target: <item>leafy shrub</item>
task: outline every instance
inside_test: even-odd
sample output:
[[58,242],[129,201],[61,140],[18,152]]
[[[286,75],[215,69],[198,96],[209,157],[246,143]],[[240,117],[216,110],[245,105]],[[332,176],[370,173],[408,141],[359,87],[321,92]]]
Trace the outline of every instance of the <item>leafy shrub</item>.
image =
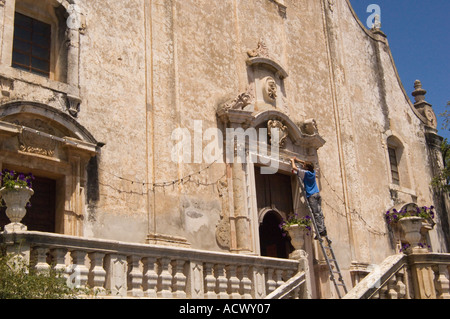
[[41,273],[37,273],[35,269],[24,264],[21,259],[14,255],[2,255],[0,252],[0,299],[75,299],[79,290],[68,286],[64,277],[55,271],[51,270]]

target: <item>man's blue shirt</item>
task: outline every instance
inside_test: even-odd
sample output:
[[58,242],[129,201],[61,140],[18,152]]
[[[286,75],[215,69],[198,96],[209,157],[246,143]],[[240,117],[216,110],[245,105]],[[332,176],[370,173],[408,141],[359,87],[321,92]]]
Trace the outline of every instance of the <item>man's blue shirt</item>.
[[298,174],[303,181],[305,186],[306,196],[308,198],[313,195],[320,192],[317,184],[316,181],[316,171],[312,172],[301,169],[298,169]]

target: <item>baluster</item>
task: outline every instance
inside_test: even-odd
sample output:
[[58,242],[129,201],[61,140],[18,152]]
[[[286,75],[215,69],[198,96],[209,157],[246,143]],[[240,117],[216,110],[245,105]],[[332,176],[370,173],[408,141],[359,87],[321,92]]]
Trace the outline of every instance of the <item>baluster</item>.
[[144,296],[142,287],[143,275],[142,271],[140,269],[140,261],[141,257],[137,255],[132,255],[127,257],[128,267],[127,281],[128,289],[128,294],[135,297],[140,297]]
[[385,285],[379,289],[379,299],[387,299],[387,295],[388,287],[389,286]]
[[250,299],[252,298],[251,294],[252,288],[252,282],[248,276],[249,266],[245,265],[243,265],[239,267],[240,271],[241,284],[242,290],[242,297],[245,299]]
[[388,290],[387,295],[388,299],[398,299],[398,294],[396,290],[395,291],[396,285],[396,276],[392,276],[389,280],[388,285]]
[[206,263],[204,264],[205,282],[205,298],[208,299],[216,299],[217,295],[215,291],[216,285],[216,279],[213,274],[213,269],[214,265],[211,263]]
[[400,271],[396,273],[396,278],[397,282],[396,286],[396,290],[398,294],[398,299],[405,299],[406,293],[406,284],[404,283],[405,277],[403,273],[403,270],[400,270]]
[[42,247],[38,247],[33,250],[34,255],[35,253],[36,263],[34,267],[37,272],[38,273],[42,273],[49,272],[50,270],[50,266],[47,261],[47,254],[49,250],[48,248]]
[[275,271],[275,278],[276,284],[276,288],[280,287],[284,282],[282,278],[283,270],[277,269]]
[[170,263],[171,259],[169,258],[160,258],[159,260],[161,265],[161,269],[162,269],[160,276],[160,290],[157,294],[159,298],[172,298],[171,286],[172,284],[172,276],[169,270]]
[[240,285],[240,281],[238,277],[237,276],[237,266],[235,265],[229,265],[225,268],[227,269],[227,273],[229,276],[229,285],[230,297],[233,299],[240,299],[241,297],[240,293],[239,292]]
[[449,286],[450,286],[449,277],[449,273],[448,266],[446,265],[438,265],[438,273],[436,276],[436,289],[438,294],[437,297],[439,299],[450,299]]
[[173,293],[175,298],[179,298],[181,299],[186,298],[186,280],[187,278],[184,273],[184,266],[186,262],[185,260],[174,260],[173,262],[172,269],[174,269],[174,282],[173,289],[174,293]]
[[59,274],[67,281],[69,277],[69,270],[67,266],[66,265],[66,257],[68,250],[65,248],[55,248],[50,251],[50,252],[52,259],[53,269]]
[[221,299],[229,299],[229,295],[227,294],[228,282],[228,281],[225,274],[225,266],[222,264],[217,264],[216,266],[217,280],[218,286],[217,284],[218,290],[218,298]]
[[144,257],[142,261],[144,266],[144,279],[143,277],[145,296],[152,298],[156,298],[157,296],[157,291],[158,275],[156,269],[156,263],[157,259],[154,257]]
[[89,269],[86,267],[85,263],[87,252],[79,250],[71,251],[71,255],[73,262],[73,270],[69,277],[69,281],[74,287],[79,288],[85,288],[88,280]]
[[88,278],[88,282],[89,286],[93,289],[96,295],[105,295],[106,293],[105,285],[106,279],[106,272],[103,266],[103,261],[105,254],[98,252],[93,252],[88,254],[90,261],[90,266]]
[[267,281],[266,280],[267,291],[267,295],[268,295],[273,292],[276,288],[276,282],[273,277],[274,270],[269,268],[268,267],[266,275]]

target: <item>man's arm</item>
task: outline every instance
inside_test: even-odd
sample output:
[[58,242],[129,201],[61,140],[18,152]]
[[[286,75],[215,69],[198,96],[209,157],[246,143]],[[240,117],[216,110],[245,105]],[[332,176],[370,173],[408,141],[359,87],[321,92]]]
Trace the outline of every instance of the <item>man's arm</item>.
[[291,160],[291,164],[292,170],[295,174],[299,175],[299,177],[303,179],[304,178],[305,170],[304,170],[301,168],[297,167],[295,163],[296,161],[302,164],[302,166],[305,162],[300,160],[295,157],[290,159]]
[[290,159],[291,163],[292,170],[296,172],[296,173],[298,172],[298,168],[295,163],[296,157]]

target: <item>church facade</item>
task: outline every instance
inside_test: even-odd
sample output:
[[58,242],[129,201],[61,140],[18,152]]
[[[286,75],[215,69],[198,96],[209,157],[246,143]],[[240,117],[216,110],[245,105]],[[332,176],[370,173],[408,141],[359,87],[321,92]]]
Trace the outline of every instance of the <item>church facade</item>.
[[[369,30],[359,21],[348,0],[254,0],[250,1],[138,0],[105,2],[97,0],[2,0],[0,4],[0,84],[0,168],[32,173],[36,176],[32,204],[23,223],[31,230],[88,238],[193,249],[222,253],[287,258],[292,251],[291,243],[278,226],[292,214],[310,215],[298,181],[292,173],[288,159],[294,157],[314,163],[317,169],[325,221],[338,260],[347,282],[353,281],[389,256],[402,251],[402,242],[384,217],[387,211],[434,206],[436,217],[421,242],[434,252],[447,253],[449,248],[449,219],[444,198],[429,185],[443,164],[435,115],[420,81],[402,84],[385,34],[377,26]],[[315,286],[326,285],[327,269],[313,236],[308,236],[305,248]],[[2,210],[1,227],[8,223]]]

